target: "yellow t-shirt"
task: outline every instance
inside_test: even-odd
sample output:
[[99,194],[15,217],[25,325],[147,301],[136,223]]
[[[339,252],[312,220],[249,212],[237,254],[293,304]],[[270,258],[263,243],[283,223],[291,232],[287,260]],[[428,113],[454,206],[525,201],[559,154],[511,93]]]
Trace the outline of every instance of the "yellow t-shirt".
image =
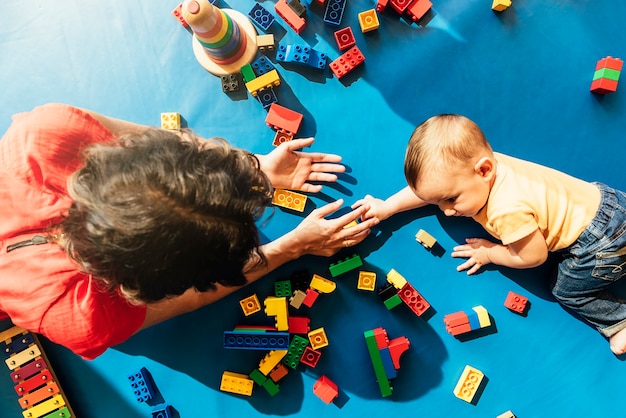
[[498,153],[494,153],[497,162],[496,177],[486,205],[474,218],[492,235],[506,245],[519,240],[539,229],[546,240],[549,251],[553,251],[568,247],[575,242],[594,217],[599,207],[601,197],[599,189],[593,184],[573,177],[553,169]]

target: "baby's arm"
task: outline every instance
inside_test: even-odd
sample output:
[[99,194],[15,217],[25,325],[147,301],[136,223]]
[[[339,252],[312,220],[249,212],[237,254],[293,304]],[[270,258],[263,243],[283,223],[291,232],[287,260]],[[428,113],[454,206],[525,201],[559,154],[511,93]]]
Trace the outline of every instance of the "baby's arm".
[[384,220],[397,213],[425,206],[427,203],[416,196],[411,189],[407,186],[385,200],[379,199],[372,196],[368,195],[354,203],[351,208],[355,209],[364,205],[369,205],[370,207],[365,213],[362,219],[378,218],[380,221]]
[[479,270],[483,266],[491,263],[503,266],[520,269],[536,267],[542,264],[546,261],[548,254],[547,242],[539,230],[537,230],[526,237],[507,245],[497,244],[487,240],[479,238],[470,238],[466,239],[466,244],[455,247],[451,257],[467,258],[467,261],[457,267],[458,271],[467,270],[467,274],[471,275]]

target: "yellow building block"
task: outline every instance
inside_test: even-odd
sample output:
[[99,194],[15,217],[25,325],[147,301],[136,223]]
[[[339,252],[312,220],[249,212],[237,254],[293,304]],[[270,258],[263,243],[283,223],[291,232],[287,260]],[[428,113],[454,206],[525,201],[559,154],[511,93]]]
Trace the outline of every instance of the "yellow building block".
[[375,9],[371,9],[365,11],[358,14],[358,18],[361,29],[363,33],[378,29],[380,25],[378,17]]
[[257,94],[260,90],[280,85],[280,79],[277,71],[278,70],[274,69],[246,83],[246,87],[251,94],[256,97]]
[[343,227],[345,229],[355,226],[359,225],[357,224],[359,223],[355,220],[351,222]]
[[415,237],[416,241],[423,245],[425,248],[430,249],[437,243],[436,239],[428,233],[422,229],[421,229],[416,233]]
[[455,396],[469,403],[472,403],[485,375],[480,371],[472,366],[466,365],[460,378],[453,392]]
[[357,288],[360,290],[374,291],[376,284],[376,274],[372,272],[360,271],[358,279]]
[[241,300],[240,301],[240,305],[242,309],[245,316],[248,316],[261,310],[260,302],[256,294],[250,296]]
[[272,201],[272,203],[278,206],[297,211],[303,212],[306,206],[307,196],[302,194],[297,193],[282,189],[275,189]]
[[311,346],[315,350],[328,346],[329,344],[324,328],[322,327],[309,332],[308,336]]
[[479,321],[480,327],[483,328],[491,326],[491,323],[488,311],[482,306],[480,305],[472,308],[477,314]]
[[405,278],[401,275],[394,269],[391,269],[387,274],[387,281],[393,285],[396,289],[402,289],[405,285],[407,282]]
[[168,130],[181,130],[181,121],[180,114],[176,112],[167,112],[165,113],[161,113],[161,128]]
[[270,51],[275,49],[275,42],[274,35],[272,34],[264,34],[262,35],[258,35],[257,38],[257,47],[258,47],[260,51]]
[[275,326],[278,331],[287,331],[289,327],[288,326],[288,306],[286,297],[279,297],[269,296],[264,300],[264,304],[265,310],[266,315],[275,317]]
[[503,11],[505,10],[512,5],[512,4],[511,0],[493,0],[492,6],[492,10],[497,11]]
[[259,364],[259,371],[265,375],[268,375],[280,362],[285,356],[288,352],[288,350],[272,350],[263,358]]
[[250,396],[252,395],[254,381],[246,375],[227,371],[224,371],[222,377],[220,387],[221,391]]
[[320,293],[329,293],[333,292],[336,288],[336,283],[321,276],[314,273],[309,286],[313,289],[318,291]]

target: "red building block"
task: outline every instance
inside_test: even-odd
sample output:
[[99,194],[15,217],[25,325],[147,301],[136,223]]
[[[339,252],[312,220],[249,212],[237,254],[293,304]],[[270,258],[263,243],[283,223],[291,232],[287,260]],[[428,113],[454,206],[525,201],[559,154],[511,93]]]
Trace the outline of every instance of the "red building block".
[[606,79],[607,78],[599,78],[601,79],[594,80],[591,85],[590,90],[592,92],[602,94],[606,94],[611,93],[616,91],[618,83],[618,81]]
[[427,0],[417,0],[407,8],[406,13],[414,22],[418,21],[420,19],[431,9],[432,5],[431,1]]
[[304,364],[310,367],[315,368],[321,356],[321,352],[314,349],[308,346],[307,346],[304,351],[300,359],[300,363]]
[[604,58],[598,61],[598,62],[595,69],[596,71],[603,68],[607,68],[612,69],[617,71],[621,71],[623,66],[623,62],[622,60],[618,58],[614,58],[610,56],[608,56]]
[[375,8],[378,13],[382,13],[386,8],[388,4],[389,0],[378,0]]
[[399,337],[389,341],[388,347],[392,359],[393,365],[396,370],[400,368],[400,358],[403,353],[410,348],[410,341],[405,337]]
[[273,103],[270,107],[265,121],[268,126],[276,130],[283,130],[288,134],[295,135],[299,128],[303,119],[303,115],[299,113],[277,104],[278,103]]
[[333,382],[326,376],[322,375],[316,382],[313,387],[314,394],[327,404],[330,404],[334,399],[338,397],[338,389],[337,385]]
[[287,375],[288,373],[288,368],[283,363],[279,363],[269,374],[269,377],[275,382],[277,382]]
[[284,142],[290,141],[293,140],[294,135],[283,130],[277,130],[272,145],[277,146],[278,146]]
[[504,306],[513,311],[522,314],[524,313],[527,307],[528,300],[527,297],[522,296],[510,290],[504,303]]
[[295,334],[307,334],[310,330],[310,325],[309,327],[310,319],[306,317],[289,316],[288,322],[289,326],[288,332]]
[[409,6],[413,0],[389,0],[389,2],[391,6],[397,13],[402,14]]
[[335,32],[334,36],[340,51],[343,51],[352,47],[356,44],[356,41],[352,30],[349,26]]
[[182,13],[182,3],[180,3],[171,13],[179,22],[182,26],[188,29],[189,29],[189,25],[188,24],[185,20]]
[[300,34],[304,28],[306,23],[305,19],[304,19],[297,15],[295,11],[290,7],[286,0],[278,0],[275,5],[275,11],[285,22],[292,29],[298,34]]
[[447,332],[454,336],[468,332],[472,330],[467,314],[462,311],[452,313],[444,316],[444,323],[446,327]]
[[386,330],[381,327],[372,330],[374,335],[375,339],[378,349],[387,348],[388,348],[389,341],[388,336]]
[[353,47],[331,63],[330,66],[331,70],[338,79],[342,78],[344,76],[351,71],[365,60],[363,55],[357,46],[353,46]]
[[418,293],[408,281],[398,292],[399,296],[406,305],[418,316],[420,316],[430,308],[430,304],[425,300],[419,292]]
[[306,296],[302,302],[302,304],[310,308],[311,308],[317,299],[319,295],[320,294],[316,291],[312,289],[308,289],[306,292]]

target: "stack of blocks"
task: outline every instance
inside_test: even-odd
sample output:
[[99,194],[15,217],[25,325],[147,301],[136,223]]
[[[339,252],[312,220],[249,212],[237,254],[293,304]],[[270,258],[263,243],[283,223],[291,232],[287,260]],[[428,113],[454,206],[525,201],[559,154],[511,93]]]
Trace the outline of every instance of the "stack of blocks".
[[397,371],[400,367],[400,357],[410,346],[409,340],[405,337],[399,337],[392,340],[389,340],[385,329],[380,327],[372,330],[365,331],[364,336],[374,371],[382,396],[386,397],[391,395],[393,390],[390,380],[397,376]]
[[608,56],[597,62],[590,90],[592,92],[600,94],[608,94],[616,91],[621,70],[623,66],[623,62],[621,59]]
[[386,9],[388,5],[399,14],[406,14],[413,22],[417,22],[419,24],[420,19],[422,19],[431,8],[433,4],[428,0],[378,0],[376,6],[376,12],[381,13]]
[[446,327],[446,331],[452,335],[455,336],[491,326],[491,322],[487,311],[484,307],[479,305],[480,306],[473,307],[471,313],[466,313],[462,311],[449,314],[444,317],[444,323]]
[[395,269],[391,269],[387,275],[387,280],[388,284],[380,289],[378,293],[387,308],[392,309],[402,303],[405,303],[417,316],[421,316],[428,311],[431,306],[419,292],[400,274]]

